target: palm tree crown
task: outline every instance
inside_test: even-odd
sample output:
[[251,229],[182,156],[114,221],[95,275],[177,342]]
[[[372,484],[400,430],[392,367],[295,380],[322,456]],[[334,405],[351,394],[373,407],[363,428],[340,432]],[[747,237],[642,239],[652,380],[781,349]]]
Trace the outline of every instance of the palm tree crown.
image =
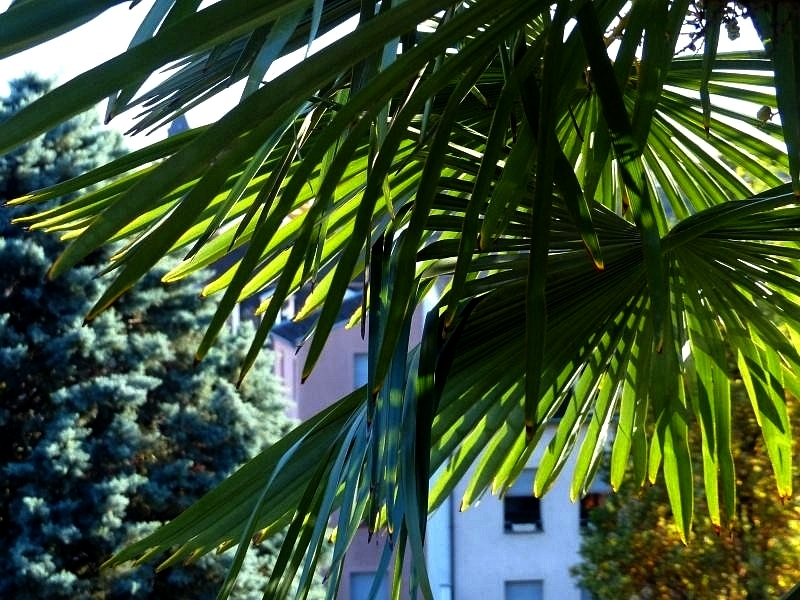
[[[71,243],[51,269],[55,277],[104,244],[124,242],[110,266],[117,276],[86,318],[91,319],[137,282],[166,254],[180,252],[186,259],[165,278],[170,282],[234,255],[237,261],[203,289],[218,298],[217,312],[196,354],[202,359],[239,300],[267,294],[243,376],[263,345],[285,299],[305,284],[314,287],[299,317],[315,319],[304,373],[313,370],[349,285],[361,280],[367,301],[354,319],[369,325],[369,382],[266,450],[180,517],[117,555],[111,565],[174,550],[167,564],[239,543],[240,557],[253,537],[292,525],[267,593],[282,599],[296,572],[311,573],[331,515],[336,514],[336,562],[361,521],[391,531],[398,561],[408,547],[417,565],[415,581],[429,595],[422,558],[426,516],[465,475],[471,477],[463,503],[509,488],[549,426],[555,427],[534,481],[537,495],[547,491],[571,453],[578,453],[571,491],[575,499],[587,491],[607,446],[612,448],[611,484],[618,486],[629,462],[639,483],[663,473],[678,528],[686,536],[693,513],[692,453],[701,453],[709,511],[719,525],[735,515],[735,477],[731,453],[731,377],[744,380],[775,471],[778,497],[791,495],[791,434],[783,395],[799,393],[800,136],[799,6],[791,0],[633,0],[415,0],[372,2],[349,0],[222,0],[199,10],[200,0],[155,1],[128,51],[56,89],[0,125],[0,151],[6,151],[108,97],[108,119],[131,108],[142,112],[137,131],[165,124],[237,80],[246,80],[242,99],[220,120],[159,142],[67,182],[14,201],[36,203],[83,189],[74,199],[24,220],[27,225],[62,234]],[[83,23],[117,2],[18,0],[0,16],[0,58]],[[359,20],[354,30],[270,81],[263,80],[271,63],[352,17]],[[717,54],[720,28],[734,33],[742,18],[752,18],[766,50]],[[438,291],[418,346],[407,352],[412,315],[430,290]],[[148,75],[169,65],[167,79],[143,89]],[[689,428],[702,431],[700,447],[689,447]],[[336,590],[340,562],[333,563],[329,585]],[[677,52],[702,45],[701,54]]]

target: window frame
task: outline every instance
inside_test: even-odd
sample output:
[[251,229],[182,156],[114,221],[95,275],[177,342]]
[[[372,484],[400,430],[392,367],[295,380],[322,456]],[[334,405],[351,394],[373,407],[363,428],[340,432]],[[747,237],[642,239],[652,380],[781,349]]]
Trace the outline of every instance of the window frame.
[[[540,533],[544,531],[543,515],[541,499],[533,495],[533,483],[535,476],[535,469],[524,469],[512,485],[503,496],[503,532],[509,534]],[[519,519],[513,521],[510,516],[528,512],[534,513],[530,520]]]
[[[372,589],[372,585],[377,574],[377,571],[351,571],[349,574],[349,591],[348,595],[351,600],[366,600],[370,597],[368,592]],[[388,578],[386,573],[384,573],[374,598],[384,600],[389,598]],[[366,587],[366,597],[355,596],[356,590],[355,580],[360,577],[363,577],[365,581],[369,580]],[[364,589],[359,586],[359,590]]]
[[578,501],[579,513],[579,527],[582,529],[586,528],[591,522],[591,512],[595,509],[603,506],[608,498],[609,490],[604,487],[597,486],[592,489]]
[[354,390],[366,385],[368,381],[368,354],[364,352],[355,352],[352,357],[352,381]]
[[[530,586],[535,590],[534,594],[538,593],[538,600],[542,600],[544,597],[544,580],[540,579],[530,579],[528,580],[508,580],[504,581],[504,594],[503,596],[504,600],[512,599],[517,597],[516,595],[512,597],[509,593],[510,588],[514,588],[516,586]],[[528,597],[524,590],[518,590],[526,597]]]

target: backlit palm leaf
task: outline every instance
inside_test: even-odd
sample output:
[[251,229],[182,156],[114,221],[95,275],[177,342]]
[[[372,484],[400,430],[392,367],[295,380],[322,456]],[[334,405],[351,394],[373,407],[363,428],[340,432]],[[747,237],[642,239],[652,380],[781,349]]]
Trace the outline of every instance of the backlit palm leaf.
[[[339,510],[330,589],[335,590],[342,554],[360,522],[389,530],[401,560],[407,546],[416,562],[415,582],[428,594],[422,551],[426,513],[469,476],[464,506],[488,491],[506,491],[537,445],[545,446],[535,482],[536,493],[546,492],[573,452],[578,457],[570,491],[575,499],[588,490],[606,446],[612,446],[611,484],[617,486],[629,462],[640,482],[663,474],[679,529],[685,537],[692,519],[692,453],[702,453],[709,509],[718,524],[735,514],[735,483],[730,453],[730,377],[740,375],[750,395],[776,474],[778,498],[791,494],[789,429],[783,390],[798,394],[800,263],[795,121],[784,110],[798,93],[788,54],[795,48],[771,21],[758,24],[778,36],[765,52],[673,57],[689,1],[564,1],[491,0],[381,3],[223,0],[198,12],[195,1],[157,2],[139,40],[127,53],[66,84],[0,125],[0,148],[8,149],[109,96],[111,116],[132,106],[144,112],[136,129],[148,129],[173,118],[234,81],[247,78],[246,96],[220,121],[154,145],[80,178],[18,200],[32,204],[100,183],[98,188],[24,221],[72,240],[52,271],[56,276],[105,243],[124,242],[112,265],[117,276],[89,317],[111,304],[168,252],[181,252],[187,259],[166,278],[172,280],[235,255],[235,261],[204,292],[219,299],[219,308],[197,353],[201,359],[239,300],[263,294],[262,321],[242,373],[261,348],[286,298],[307,283],[316,286],[301,312],[315,320],[304,373],[314,368],[352,281],[368,281],[369,383],[270,448],[171,523],[112,558],[112,565],[174,551],[167,564],[259,537],[293,523],[268,593],[283,598],[295,573],[313,569],[330,515]],[[48,19],[48,2],[28,0],[0,15],[0,53],[12,53],[39,40],[35,30],[59,31]],[[356,30],[259,87],[270,61],[358,14]],[[412,316],[432,287],[439,293],[418,348],[406,353]],[[139,85],[150,72],[172,65],[166,80],[140,93]],[[605,36],[624,11],[617,49],[608,55]],[[780,109],[781,123],[758,119],[761,105]],[[689,428],[702,429],[702,447],[689,447]]]

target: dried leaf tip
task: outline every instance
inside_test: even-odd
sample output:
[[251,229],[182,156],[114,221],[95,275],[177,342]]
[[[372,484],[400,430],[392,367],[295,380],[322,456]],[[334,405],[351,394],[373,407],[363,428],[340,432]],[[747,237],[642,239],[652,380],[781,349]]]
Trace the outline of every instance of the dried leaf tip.
[[534,436],[534,431],[535,425],[532,421],[526,420],[524,425],[525,429],[525,434],[526,442],[530,442]]

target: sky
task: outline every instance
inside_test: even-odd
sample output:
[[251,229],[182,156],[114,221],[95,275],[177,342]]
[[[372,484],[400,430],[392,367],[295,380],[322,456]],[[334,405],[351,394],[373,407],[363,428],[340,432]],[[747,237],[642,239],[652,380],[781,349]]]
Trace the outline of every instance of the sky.
[[[138,26],[152,5],[152,1],[142,1],[131,10],[128,3],[120,4],[108,10],[94,20],[78,29],[40,46],[0,61],[0,94],[8,93],[6,82],[27,72],[33,72],[46,77],[54,77],[58,83],[62,83],[91,68],[121,53],[126,49]],[[186,114],[192,127],[212,122],[220,117],[238,101],[243,86],[241,82]],[[724,33],[720,36],[720,51],[759,47],[758,39],[748,21],[741,24],[742,38],[735,44],[730,43]],[[127,136],[128,148],[135,149],[163,138],[167,132],[163,129],[148,135]],[[134,110],[113,119],[110,125],[124,132],[129,129],[136,114]],[[303,51],[299,51],[295,56],[276,66],[270,73],[276,74],[302,58]],[[0,0],[0,13],[8,8],[11,0]],[[101,115],[105,109],[104,102],[99,108]],[[323,38],[320,42],[320,47],[327,43]],[[206,5],[217,0],[207,0]]]
[[[56,39],[16,55],[0,60],[0,94],[5,95],[8,90],[7,81],[30,72],[55,79],[57,83],[63,83],[93,67],[124,52],[142,20],[152,5],[152,1],[143,1],[131,9],[128,3],[120,4],[108,10],[89,23]],[[187,119],[193,127],[215,121],[238,102],[244,85],[243,80],[187,113]],[[126,136],[126,144],[132,150],[166,137],[166,127],[153,133]],[[133,110],[114,118],[109,125],[124,133],[131,127],[137,112]],[[267,79],[302,59],[304,53],[302,49],[286,59],[279,60],[268,73]],[[314,51],[329,42],[324,36],[314,44]],[[5,11],[10,4],[10,0],[0,0],[0,12]],[[105,101],[97,108],[101,116],[105,110]],[[344,31],[355,26],[351,24],[339,30]],[[217,0],[206,0],[201,7]]]
[[[47,77],[54,77],[58,83],[62,83],[91,68],[123,52],[134,34],[139,23],[148,10],[150,3],[144,1],[131,10],[127,5],[119,5],[107,11],[93,21],[77,30],[34,48],[0,61],[0,93],[7,93],[7,81],[31,72]],[[129,140],[129,145],[137,147],[164,136],[160,134],[149,139],[139,136]],[[123,115],[127,117],[111,124],[124,131],[129,127],[132,120],[130,115]],[[5,10],[10,2],[6,0],[0,0],[0,9]]]

